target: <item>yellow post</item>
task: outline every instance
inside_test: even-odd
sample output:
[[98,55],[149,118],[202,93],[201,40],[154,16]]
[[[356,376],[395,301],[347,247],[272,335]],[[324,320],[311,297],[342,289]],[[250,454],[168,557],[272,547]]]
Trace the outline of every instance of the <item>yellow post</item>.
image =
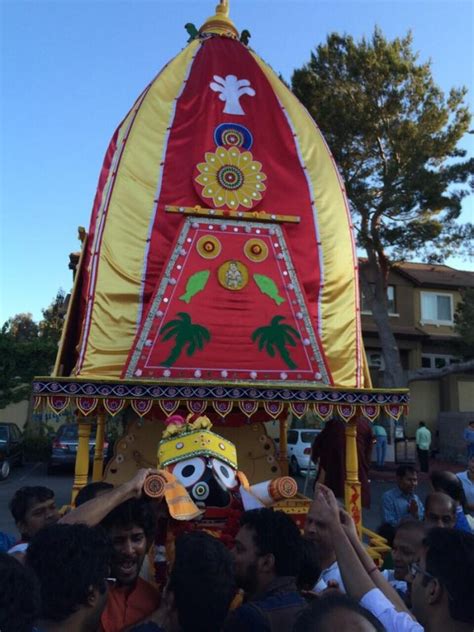
[[75,465],[75,473],[71,500],[71,504],[74,504],[75,499],[80,489],[86,485],[88,481],[89,459],[89,440],[91,429],[90,423],[78,415],[77,421],[78,423],[78,447]]
[[288,475],[288,468],[287,446],[287,442],[288,420],[290,415],[289,408],[284,418],[280,418],[279,424],[279,463],[282,477]]
[[352,417],[346,425],[345,433],[346,463],[345,494],[345,507],[352,517],[359,533],[361,535],[362,522],[361,517],[361,485],[358,476],[358,460],[356,436],[357,432],[356,418]]
[[101,407],[97,415],[97,426],[95,442],[95,446],[92,479],[94,481],[98,481],[102,480],[103,474],[104,442],[106,419],[106,411]]

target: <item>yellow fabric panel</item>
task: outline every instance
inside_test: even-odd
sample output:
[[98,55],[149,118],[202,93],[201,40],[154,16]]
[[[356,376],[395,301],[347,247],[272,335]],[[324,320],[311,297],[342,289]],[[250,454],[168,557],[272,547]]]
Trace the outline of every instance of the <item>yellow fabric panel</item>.
[[286,111],[296,134],[300,153],[310,179],[316,207],[316,221],[322,248],[322,280],[324,284],[321,295],[322,342],[335,385],[343,387],[364,386],[364,376],[369,373],[363,369],[364,359],[361,335],[357,327],[359,318],[356,311],[358,299],[358,280],[354,268],[356,260],[346,210],[344,196],[334,163],[320,132],[305,109],[265,62],[253,53],[254,58],[261,68]]
[[173,112],[174,105],[193,57],[200,44],[195,40],[173,59],[154,81],[142,101],[130,132],[122,155],[107,214],[107,220],[102,240],[90,329],[83,363],[80,372],[80,376],[109,377],[119,376],[132,345],[136,330],[141,280],[145,263],[145,250],[154,204],[164,147],[167,141],[167,131]]

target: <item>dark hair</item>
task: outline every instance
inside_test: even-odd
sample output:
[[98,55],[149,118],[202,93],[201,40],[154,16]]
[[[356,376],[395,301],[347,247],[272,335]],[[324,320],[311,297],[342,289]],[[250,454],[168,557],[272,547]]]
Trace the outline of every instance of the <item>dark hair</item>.
[[302,556],[300,568],[296,581],[297,586],[299,590],[312,590],[319,578],[322,570],[319,561],[318,548],[315,542],[306,538],[303,538],[301,544]]
[[441,500],[441,497],[445,497],[450,501],[451,511],[454,515],[456,512],[456,506],[454,500],[444,492],[440,492],[436,491],[428,494],[425,500],[425,511],[427,511],[430,504],[433,499],[436,500],[436,499]]
[[376,532],[381,536],[387,540],[388,545],[392,548],[395,535],[396,528],[391,524],[387,522],[384,522],[378,527]]
[[404,517],[395,529],[395,535],[400,531],[416,531],[422,534],[426,534],[426,525],[421,521],[415,519],[411,517]]
[[266,508],[245,511],[242,515],[240,524],[252,530],[256,547],[261,555],[273,554],[275,561],[275,571],[277,576],[297,576],[300,569],[302,553],[302,537],[296,525],[289,516],[282,512]]
[[26,486],[17,490],[14,495],[9,504],[10,511],[16,523],[23,521],[27,512],[35,502],[40,503],[54,498],[54,492],[49,488],[42,486]]
[[455,529],[433,528],[425,538],[424,544],[427,548],[426,557],[426,571],[438,579],[446,590],[448,597],[449,613],[452,619],[474,625],[474,601],[472,597],[472,588],[474,584],[474,535]]
[[38,581],[30,569],[25,568],[15,557],[6,553],[0,553],[0,631],[5,632],[31,632],[39,614],[40,602]]
[[398,478],[402,478],[406,476],[406,474],[410,474],[417,473],[417,469],[414,466],[410,465],[401,465],[397,467],[396,471],[396,475]]
[[326,617],[336,610],[347,610],[358,614],[372,624],[377,632],[384,632],[385,629],[381,622],[371,613],[360,605],[357,601],[344,594],[336,593],[329,593],[317,599],[314,599],[310,604],[310,606],[303,611],[298,618],[292,632],[317,632],[321,629],[325,622]]
[[181,535],[176,541],[175,561],[171,571],[167,590],[173,593],[180,629],[184,632],[218,632],[226,619],[231,602],[236,592],[235,580],[232,556],[221,541],[204,532],[195,532]]
[[449,496],[454,500],[464,506],[466,502],[465,492],[461,481],[453,473],[446,471],[433,471],[430,475],[430,480],[435,491],[443,492]]
[[132,498],[120,504],[107,515],[100,524],[108,531],[113,527],[118,527],[127,528],[134,525],[143,529],[147,540],[151,540],[154,537],[156,529],[156,517],[152,507],[151,502],[148,498]]
[[78,507],[88,501],[95,498],[99,492],[103,491],[107,491],[112,489],[115,487],[110,483],[103,481],[98,481],[96,482],[92,482],[88,484],[81,488],[76,497],[75,502],[75,506]]
[[419,426],[424,427],[426,427],[426,425],[424,421],[420,421],[419,424]]
[[41,617],[49,620],[61,622],[67,619],[83,605],[87,604],[91,586],[103,593],[106,589],[105,580],[109,573],[111,552],[110,543],[104,531],[99,527],[92,528],[82,524],[56,524],[43,529],[34,536],[27,550],[26,564],[33,569],[40,582],[41,598]]

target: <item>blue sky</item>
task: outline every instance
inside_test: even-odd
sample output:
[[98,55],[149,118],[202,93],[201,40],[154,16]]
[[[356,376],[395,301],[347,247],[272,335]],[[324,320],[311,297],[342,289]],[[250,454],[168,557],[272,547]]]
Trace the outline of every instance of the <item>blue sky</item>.
[[[61,287],[68,291],[72,284],[67,255],[78,248],[77,225],[88,226],[99,171],[110,137],[141,91],[167,61],[186,45],[187,34],[182,26],[189,21],[199,26],[214,10],[216,0],[181,1],[177,0],[92,1],[76,0],[45,1],[1,0],[1,83],[0,280],[0,323],[18,312],[32,312],[36,320]],[[411,0],[345,0],[231,0],[231,16],[239,30],[246,28],[252,33],[251,46],[278,72],[289,81],[292,71],[309,60],[311,50],[331,32],[347,32],[357,38],[370,35],[377,24],[388,38],[404,35],[411,28],[421,62],[431,58],[434,78],[443,89],[467,85],[471,107],[474,111],[474,3],[470,0],[434,0],[418,2]],[[473,220],[473,197],[464,203],[464,220]],[[451,260],[450,265],[473,270],[473,261]],[[473,135],[463,145],[473,153]]]

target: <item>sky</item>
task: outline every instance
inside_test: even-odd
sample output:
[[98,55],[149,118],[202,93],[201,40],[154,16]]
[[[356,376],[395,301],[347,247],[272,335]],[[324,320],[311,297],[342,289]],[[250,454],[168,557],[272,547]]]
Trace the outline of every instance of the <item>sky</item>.
[[[69,292],[72,282],[68,253],[78,250],[77,226],[88,226],[99,172],[110,137],[141,91],[168,61],[186,45],[187,35],[183,25],[190,21],[198,27],[213,13],[217,0],[127,0],[61,0],[54,2],[38,0],[0,0],[1,41],[0,48],[1,93],[0,98],[0,324],[16,313],[31,312],[36,320],[41,318],[41,309],[49,305],[60,287]],[[309,61],[311,51],[332,32],[349,33],[357,39],[370,35],[377,24],[389,40],[404,35],[411,29],[420,61],[431,61],[434,78],[444,91],[464,85],[468,87],[470,107],[474,112],[474,0],[365,0],[230,0],[231,17],[239,30],[248,29],[252,36],[250,46],[289,82],[293,70]],[[473,196],[464,202],[463,221],[474,221]],[[457,268],[474,270],[474,262],[455,259],[447,262]],[[474,135],[462,143],[474,155]]]

